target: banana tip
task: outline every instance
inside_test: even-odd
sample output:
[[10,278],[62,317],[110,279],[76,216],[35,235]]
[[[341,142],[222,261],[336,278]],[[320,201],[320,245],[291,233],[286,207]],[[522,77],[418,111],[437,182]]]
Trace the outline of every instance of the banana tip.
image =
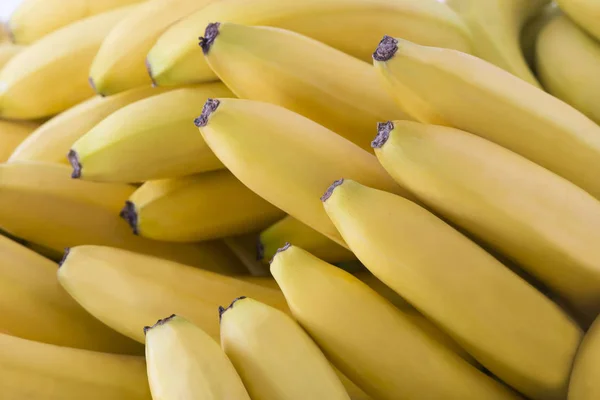
[[67,259],[71,249],[68,247],[66,248],[65,248],[63,256],[58,265],[59,265],[59,268],[65,263]]
[[277,255],[287,250],[291,247],[291,244],[288,242],[286,242],[283,247],[277,249],[277,250],[269,262],[271,265]]
[[264,245],[261,240],[260,235],[257,239],[256,244],[256,260],[259,261],[263,260],[264,258]]
[[99,92],[97,89],[96,85],[92,77],[88,77],[88,81],[91,87],[94,91],[97,94],[102,97],[106,97],[105,96],[104,94]]
[[138,225],[138,217],[137,213],[135,209],[135,204],[130,201],[126,201],[125,205],[119,214],[121,218],[127,221],[132,229],[134,234],[137,235],[139,234]]
[[194,120],[194,124],[198,127],[203,127],[207,125],[209,117],[212,113],[216,111],[220,104],[220,100],[208,98],[204,105],[202,111],[201,115]]
[[68,160],[71,165],[73,169],[71,176],[74,179],[81,178],[82,166],[79,160],[78,153],[74,150],[70,150],[67,156]]
[[145,65],[146,69],[151,81],[152,85],[152,87],[157,87],[158,85],[153,75],[152,68],[150,61],[149,61],[147,57],[145,60]]
[[202,49],[204,55],[208,54],[212,45],[219,34],[219,29],[220,23],[216,22],[214,23],[209,23],[207,26],[203,37],[199,37],[199,44]]
[[173,314],[166,318],[160,319],[153,325],[151,326],[145,326],[143,329],[144,335],[146,335],[148,331],[158,326],[164,325],[165,324],[172,320],[172,319],[176,317],[176,314]]
[[384,62],[390,60],[394,56],[398,49],[398,40],[390,36],[385,35],[380,42],[377,48],[372,56],[374,60]]
[[343,184],[344,180],[343,178],[333,182],[328,188],[321,198],[321,202],[326,202],[331,196],[336,188],[341,185]]
[[375,149],[381,148],[386,143],[389,138],[391,132],[394,128],[394,125],[392,121],[386,121],[388,122],[377,123],[377,134],[375,138],[371,143],[371,147]]
[[248,298],[245,296],[240,296],[232,301],[232,302],[229,306],[225,308],[221,306],[220,305],[218,310],[219,312],[219,322],[221,322],[222,318],[222,316],[227,310],[232,309],[235,303],[239,301]]

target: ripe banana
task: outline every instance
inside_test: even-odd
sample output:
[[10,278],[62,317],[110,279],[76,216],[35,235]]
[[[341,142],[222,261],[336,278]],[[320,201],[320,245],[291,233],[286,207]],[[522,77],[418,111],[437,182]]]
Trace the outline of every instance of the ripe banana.
[[201,329],[179,316],[173,315],[160,320],[154,325],[144,329],[146,336],[146,358],[148,379],[153,399],[214,399],[251,400],[241,380],[234,367],[216,341]]
[[97,96],[83,102],[65,111],[49,120],[41,126],[16,148],[10,158],[9,162],[26,160],[69,164],[67,156],[72,144],[110,114],[129,104],[145,98],[167,92],[170,88],[153,88],[149,87],[131,90],[111,97],[103,97]]
[[600,19],[600,3],[596,0],[556,0],[560,8],[581,27],[598,40],[600,40],[600,26],[598,22]]
[[192,242],[250,233],[264,227],[282,217],[284,213],[248,189],[227,170],[220,170],[185,177],[147,182],[135,191],[126,203],[121,215],[127,220],[135,234],[151,239],[176,242]]
[[17,45],[9,43],[0,43],[0,68],[1,70],[7,63],[11,59],[25,49],[25,46]]
[[105,400],[109,399],[130,400],[150,400],[151,396],[145,372],[145,363],[143,357],[110,354],[53,345],[23,339],[0,333],[0,384],[3,400]]
[[211,83],[193,87],[179,89],[143,100],[122,108],[102,121],[72,145],[69,157],[74,169],[73,176],[88,180],[126,182],[137,182],[157,179],[172,178],[224,168],[208,147],[194,126],[193,121],[198,114],[201,106],[209,97],[228,97],[234,95],[221,83]]
[[538,36],[543,27],[551,20],[555,17],[562,14],[560,9],[557,4],[553,1],[541,9],[539,13],[532,17],[524,26],[521,32],[521,50],[526,61],[531,71],[537,76],[537,69],[535,64],[537,41]]
[[138,6],[133,5],[81,20],[52,33],[28,47],[10,60],[0,72],[0,117],[14,119],[31,119],[47,117],[59,113],[84,100],[93,96],[94,92],[88,82],[88,73],[90,65],[104,37],[117,22],[130,13]]
[[245,270],[224,244],[219,242],[210,242],[193,244],[166,243],[141,238],[132,234],[126,223],[119,218],[119,213],[124,203],[131,195],[136,188],[122,184],[101,184],[70,179],[68,167],[63,165],[31,162],[0,164],[0,227],[13,235],[61,252],[67,247],[83,244],[93,244],[113,246],[199,266],[224,273],[234,273]]
[[323,353],[307,334],[292,318],[281,311],[250,298],[239,297],[229,307],[220,309],[221,346],[237,370],[252,399],[271,400],[303,400],[310,399],[351,400],[347,392]]
[[247,294],[268,304],[287,311],[287,305],[281,292],[276,286],[272,278],[239,277],[231,277],[177,263],[114,248],[99,246],[80,246],[69,249],[58,272],[59,282],[85,309],[101,321],[121,333],[142,343],[144,342],[143,327],[152,323],[170,312],[183,316],[201,328],[215,339],[219,339],[218,307],[223,304],[240,295]]
[[14,150],[40,125],[28,122],[13,122],[0,120],[0,162],[4,162],[8,160]]
[[180,19],[189,15],[213,1],[214,0],[148,0],[134,13],[125,18],[116,25],[105,38],[91,66],[90,73],[90,80],[98,94],[110,95],[141,86],[149,86],[152,82],[145,67],[145,57],[160,35],[171,25]]
[[372,186],[408,196],[407,192],[394,183],[372,155],[326,128],[300,115],[278,106],[256,101],[233,99],[209,99],[196,123],[208,145],[225,166],[247,187],[274,205],[333,240],[344,246],[343,241],[325,214],[319,201],[319,196],[327,186],[327,180],[348,176]]
[[89,314],[65,292],[56,279],[57,264],[3,236],[0,236],[0,251],[2,255],[0,259],[0,307],[3,311],[0,323],[0,332],[32,340],[59,345],[115,353],[140,354],[143,350],[140,345],[112,330]]
[[350,180],[345,180],[327,191],[332,194],[324,200],[324,206],[329,216],[355,254],[374,275],[412,304],[427,317],[447,332],[485,367],[505,382],[531,398],[540,400],[565,398],[573,358],[582,337],[582,331],[559,307],[475,244],[433,214],[414,203],[395,195],[366,187]]
[[521,398],[478,370],[416,325],[407,316],[350,274],[324,262],[295,246],[286,246],[276,254],[271,265],[271,271],[284,294],[294,316],[336,366],[354,382],[372,397],[383,400],[414,399],[517,399]]
[[288,242],[304,249],[319,258],[330,263],[355,260],[354,254],[345,248],[296,219],[290,216],[287,216],[261,232],[257,244],[257,258],[265,262],[269,262],[273,257],[278,249],[282,247]]
[[18,6],[10,16],[6,24],[8,30],[12,40],[16,43],[23,44],[30,44],[61,28],[74,23],[79,20],[127,5],[140,2],[142,0],[104,0],[100,1],[88,0],[21,0]]
[[206,29],[203,51],[210,67],[225,84],[240,98],[269,102],[286,108],[302,115],[334,131],[367,151],[372,152],[369,144],[372,137],[373,126],[382,119],[403,119],[407,118],[397,105],[392,97],[381,84],[375,70],[368,64],[320,42],[290,31],[269,27],[255,27],[226,23],[212,23]]
[[526,22],[540,11],[551,0],[447,0],[446,3],[461,15],[471,31],[474,51],[477,56],[538,87],[540,86],[525,60],[520,45],[520,37],[522,29]]
[[[456,51],[422,46],[385,36],[374,55],[374,63],[409,114],[421,122],[455,127],[485,138],[517,153],[573,182],[600,199],[600,135],[600,127],[577,110],[537,88],[482,60]],[[456,99],[460,92],[460,102]]]
[[600,319],[598,317],[587,332],[578,350],[574,363],[569,386],[568,400],[594,400],[600,398],[600,383],[597,378],[600,364]]
[[600,68],[600,43],[581,29],[566,16],[560,15],[551,20],[541,31],[538,37],[536,58],[538,74],[543,85],[548,92],[576,108],[600,125],[600,78],[597,73]]
[[197,38],[209,23],[228,22],[250,25],[272,26],[291,30],[310,37],[365,61],[369,60],[372,45],[384,34],[396,35],[422,44],[453,48],[469,53],[471,47],[469,31],[458,15],[447,6],[435,0],[305,0],[301,1],[285,0],[222,0],[211,4],[176,23],[159,38],[148,54],[147,63],[150,74],[157,85],[167,85],[191,83],[217,79],[199,52]]

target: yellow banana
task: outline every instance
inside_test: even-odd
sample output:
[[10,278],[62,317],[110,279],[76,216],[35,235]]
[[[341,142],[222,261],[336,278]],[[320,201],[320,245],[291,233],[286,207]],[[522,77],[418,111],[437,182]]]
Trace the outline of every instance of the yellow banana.
[[238,297],[227,309],[220,308],[221,346],[234,365],[252,398],[264,400],[303,400],[310,399],[351,400],[347,392],[323,353],[307,334],[292,318],[281,311],[250,298]]
[[141,86],[149,86],[152,82],[145,67],[145,57],[160,35],[171,25],[180,19],[207,5],[214,0],[150,0],[145,3],[134,13],[125,18],[116,25],[105,38],[91,66],[90,73],[90,80],[98,94],[110,95]]
[[145,98],[166,92],[173,88],[148,88],[135,89],[110,97],[97,96],[83,102],[65,111],[49,120],[43,124],[15,149],[8,162],[19,161],[38,161],[69,164],[67,156],[72,144],[110,114],[129,104]]
[[355,260],[356,258],[352,252],[345,248],[296,219],[290,216],[287,216],[261,232],[257,244],[257,258],[265,262],[269,262],[273,257],[278,249],[282,247],[288,242],[304,249],[319,258],[331,263]]
[[25,49],[25,46],[17,45],[9,43],[0,43],[0,70],[6,65],[8,61]]
[[373,274],[408,301],[456,340],[485,367],[505,382],[532,399],[562,399],[566,394],[569,375],[574,355],[582,337],[582,331],[563,310],[475,244],[433,214],[414,203],[395,195],[366,187],[350,180],[345,180],[328,191],[331,195],[323,201],[328,214],[350,247]]
[[538,36],[543,27],[551,20],[562,13],[556,2],[553,1],[544,7],[525,24],[521,32],[521,50],[526,61],[531,71],[537,76],[537,69],[535,64],[537,41]]
[[540,86],[525,60],[520,45],[520,37],[523,27],[528,20],[539,12],[551,0],[447,0],[446,3],[461,15],[471,31],[475,55],[487,61],[536,86]]
[[228,97],[234,95],[221,83],[210,83],[191,88],[183,88],[146,99],[127,106],[115,112],[95,126],[72,145],[69,157],[74,169],[74,177],[90,180],[103,181],[133,182],[177,177],[224,168],[208,147],[194,126],[193,121],[198,114],[202,104],[210,97]]
[[383,119],[390,119],[390,114],[396,119],[407,118],[380,82],[376,72],[369,64],[319,42],[291,31],[269,27],[255,27],[226,23],[212,23],[206,29],[203,50],[209,65],[222,81],[240,98],[263,101],[279,105],[304,116],[330,129],[370,152],[370,142],[374,125]]
[[143,350],[139,344],[119,334],[101,323],[82,308],[65,292],[56,279],[57,264],[14,242],[0,235],[0,251],[2,255],[0,259],[0,306],[3,315],[0,321],[0,332],[32,340],[64,346],[116,353],[140,354]]
[[199,49],[197,39],[209,23],[228,22],[250,25],[272,26],[291,30],[315,39],[365,61],[369,61],[373,43],[384,34],[396,35],[422,44],[453,48],[466,52],[470,51],[470,34],[461,19],[447,6],[435,0],[305,0],[301,1],[287,0],[225,0],[212,3],[178,22],[161,35],[148,54],[147,65],[154,82],[159,85],[168,85],[199,82],[216,79],[215,75],[208,66]]
[[538,36],[536,59],[538,73],[541,81],[546,90],[550,93],[576,108],[600,125],[600,78],[597,73],[600,68],[600,43],[581,29],[567,17],[563,15],[558,15],[546,24]]
[[13,122],[0,120],[0,162],[4,162],[8,160],[14,150],[40,125],[28,122]]
[[127,220],[135,234],[151,239],[178,242],[192,242],[243,234],[263,228],[284,215],[281,211],[248,189],[227,170],[221,170],[185,177],[147,182],[135,191],[126,203],[121,215]]
[[30,162],[0,164],[0,227],[13,235],[61,252],[68,247],[84,244],[93,244],[113,246],[182,262],[225,273],[235,273],[244,269],[222,242],[210,242],[194,244],[167,243],[145,239],[132,234],[126,223],[119,218],[119,213],[125,201],[131,196],[136,187],[122,184],[102,184],[70,179],[70,169],[65,165]]
[[160,320],[154,325],[144,329],[146,336],[146,353],[147,373],[151,391],[154,399],[212,399],[251,400],[241,380],[234,367],[216,341],[201,329],[179,316],[173,315]]
[[100,1],[88,0],[21,0],[18,6],[8,19],[6,26],[13,41],[20,44],[30,44],[63,27],[82,19],[133,3],[138,3],[143,0],[104,0]]
[[130,400],[152,400],[146,376],[144,357],[110,354],[59,346],[32,341],[0,333],[0,384],[3,400],[105,400],[109,399]]
[[93,96],[94,92],[88,82],[88,73],[90,65],[104,37],[117,22],[133,11],[138,6],[128,6],[81,20],[52,33],[25,49],[9,61],[0,72],[0,117],[15,119],[31,119],[47,117],[65,110],[86,99]]
[[285,295],[293,315],[317,343],[336,367],[372,397],[384,400],[413,399],[519,399],[520,397],[478,370],[413,323],[411,319],[350,274],[320,260],[296,246],[285,246],[275,256],[271,266],[271,272]]
[[565,300],[590,322],[600,313],[600,251],[595,240],[600,221],[600,202],[581,189],[541,167],[497,145],[465,132],[451,128],[419,124],[413,122],[397,121],[381,125],[380,134],[376,141],[376,154],[382,164],[396,180],[404,185],[431,209],[516,262],[529,273],[538,279]]
[[587,332],[579,348],[575,359],[570,381],[568,395],[568,400],[594,400],[600,398],[600,383],[598,380],[598,376],[600,364],[600,319],[598,317]]
[[342,373],[336,368],[332,365],[338,377],[344,386],[351,400],[374,400],[368,395],[353,382]]
[[598,40],[600,40],[600,26],[598,22],[600,19],[600,3],[596,0],[556,0],[561,9],[581,27]]
[[480,59],[456,51],[422,46],[385,36],[374,55],[374,63],[408,113],[421,122],[455,127],[485,138],[517,153],[573,182],[600,199],[600,127],[577,110],[539,89]]
[[256,101],[233,99],[209,99],[196,123],[208,145],[225,166],[247,187],[274,205],[338,243],[345,244],[327,217],[319,201],[319,196],[327,186],[327,181],[343,176],[351,177],[366,184],[408,196],[407,192],[394,183],[372,155],[326,128],[300,115],[275,105]]
[[231,299],[243,294],[247,294],[277,308],[288,310],[284,297],[271,278],[242,277],[231,277],[177,263],[114,248],[99,246],[77,246],[68,251],[58,272],[59,282],[85,309],[101,321],[119,332],[140,342],[144,342],[143,327],[152,323],[170,312],[185,317],[201,328],[215,339],[219,339],[218,307]]

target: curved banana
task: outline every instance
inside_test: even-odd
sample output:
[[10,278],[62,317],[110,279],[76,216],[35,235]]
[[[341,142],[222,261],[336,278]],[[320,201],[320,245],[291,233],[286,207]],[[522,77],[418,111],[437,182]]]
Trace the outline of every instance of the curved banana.
[[151,239],[176,242],[193,242],[239,235],[256,231],[281,218],[284,213],[248,189],[227,170],[221,170],[179,178],[147,182],[135,191],[126,203],[121,215],[127,220],[135,234]]
[[[425,123],[451,126],[478,135],[517,153],[569,180],[600,199],[600,127],[580,112],[549,94],[478,58],[452,50],[427,47],[385,36],[374,54],[374,63],[408,114]],[[460,101],[456,100],[460,92]]]
[[170,312],[185,317],[201,328],[215,339],[219,339],[218,307],[236,297],[246,294],[282,310],[287,310],[287,305],[281,291],[276,286],[272,278],[259,278],[243,276],[232,277],[218,274],[198,268],[114,248],[99,246],[80,246],[69,249],[58,272],[58,278],[63,288],[89,312],[101,321],[119,332],[142,343],[144,342],[143,327],[152,323]]
[[0,384],[3,400],[105,400],[109,399],[130,400],[152,400],[146,376],[144,357],[109,354],[36,342],[0,333]]
[[567,17],[560,14],[547,23],[538,36],[536,58],[537,70],[544,88],[550,93],[576,108],[600,125],[600,78],[597,73],[600,68],[600,43],[581,29]]
[[0,43],[0,69],[2,69],[8,62],[11,59],[25,49],[25,46],[17,45],[10,43]]
[[330,196],[324,200],[324,208],[350,247],[370,271],[448,333],[485,367],[505,382],[531,398],[540,400],[565,398],[573,358],[582,337],[582,331],[563,310],[467,238],[425,209],[401,197],[363,186],[350,180],[335,183],[329,190]]
[[235,273],[244,269],[222,242],[210,242],[194,244],[167,243],[145,239],[132,234],[126,223],[118,217],[124,203],[134,191],[135,187],[122,184],[102,184],[70,179],[70,169],[65,165],[30,162],[0,164],[0,227],[13,235],[61,252],[68,247],[84,244],[93,244],[113,246],[182,262],[225,273]]
[[194,126],[193,120],[198,114],[203,103],[210,97],[228,97],[234,95],[221,83],[210,83],[193,87],[179,89],[133,103],[115,112],[95,126],[72,145],[69,157],[74,169],[74,177],[90,180],[118,182],[137,182],[157,179],[172,178],[224,168],[222,164],[212,152]]
[[216,77],[203,58],[196,39],[203,34],[203,29],[211,22],[228,22],[250,25],[272,26],[291,30],[312,38],[365,61],[369,61],[373,44],[384,34],[396,35],[426,45],[454,48],[466,52],[470,52],[470,33],[458,15],[447,6],[435,0],[314,0],[292,1],[266,0],[225,0],[212,3],[178,22],[161,35],[146,57],[148,69],[155,83],[159,85],[174,85],[214,80]]
[[578,350],[574,363],[569,386],[568,396],[568,400],[594,400],[600,398],[600,383],[597,379],[600,367],[600,318],[596,318],[595,321],[587,332]]
[[228,307],[220,309],[221,346],[237,370],[252,399],[273,400],[303,400],[310,399],[351,400],[347,392],[326,357],[303,329],[287,314],[251,298],[239,297]]
[[20,44],[30,44],[63,27],[74,23],[79,20],[133,3],[138,3],[143,0],[104,0],[100,1],[90,0],[21,0],[18,6],[8,19],[6,26],[13,41]]
[[21,143],[39,127],[39,125],[31,122],[15,122],[0,120],[0,162],[4,162],[8,160],[13,152],[19,145]]
[[407,316],[350,274],[320,260],[296,246],[286,246],[275,256],[271,266],[271,271],[287,299],[293,315],[317,343],[334,365],[373,398],[385,400],[412,399],[519,399],[520,397],[478,370],[416,325]]
[[183,317],[173,315],[167,318],[161,319],[154,325],[145,328],[147,373],[153,399],[212,399],[251,400],[241,380],[234,367],[216,341],[201,329],[189,322]]
[[272,204],[340,244],[345,244],[327,217],[319,201],[319,197],[327,186],[327,182],[342,176],[347,176],[376,187],[408,196],[408,192],[399,187],[383,169],[372,155],[326,128],[300,115],[278,106],[256,101],[233,99],[209,99],[196,123],[208,145],[225,166],[246,186]]
[[135,10],[135,5],[111,11],[81,20],[52,33],[28,47],[10,60],[0,72],[0,117],[14,119],[31,119],[47,117],[59,113],[84,100],[93,96],[94,92],[88,82],[88,71],[94,56],[105,36],[117,22]]
[[114,96],[106,97],[96,96],[66,110],[44,123],[16,148],[8,161],[38,161],[69,164],[67,156],[72,144],[110,114],[129,104],[145,98],[167,92],[173,88],[154,88],[149,87],[131,90]]
[[141,86],[150,86],[152,81],[148,74],[145,64],[146,55],[158,38],[170,25],[200,9],[214,0],[148,0],[137,11],[120,21],[107,35],[94,59],[90,69],[90,79],[97,93],[104,95],[110,95]]
[[304,116],[330,129],[371,153],[370,143],[374,126],[381,120],[408,118],[381,84],[376,72],[371,65],[317,41],[290,31],[269,27],[256,27],[225,23],[210,24],[206,29],[203,51],[210,67],[225,84],[240,98],[262,101],[279,105]]
[[556,3],[553,1],[544,7],[525,24],[521,32],[521,50],[526,61],[531,71],[537,76],[537,71],[535,59],[536,55],[537,39],[540,32],[547,23],[555,17],[562,14],[562,12]]
[[598,40],[600,40],[600,26],[598,22],[600,19],[600,3],[595,0],[556,0],[560,8],[581,27]]
[[319,258],[330,263],[355,260],[356,256],[349,250],[323,235],[296,219],[290,216],[286,217],[275,223],[261,232],[257,244],[257,258],[265,262],[269,262],[273,257],[278,249],[282,247],[288,242],[304,249]]

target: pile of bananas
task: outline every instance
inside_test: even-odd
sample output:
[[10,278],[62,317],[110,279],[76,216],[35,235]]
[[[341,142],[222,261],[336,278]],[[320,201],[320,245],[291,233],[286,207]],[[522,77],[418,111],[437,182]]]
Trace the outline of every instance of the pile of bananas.
[[600,0],[353,0],[22,0],[3,27],[0,52],[0,398],[6,400],[600,400],[600,310]]

